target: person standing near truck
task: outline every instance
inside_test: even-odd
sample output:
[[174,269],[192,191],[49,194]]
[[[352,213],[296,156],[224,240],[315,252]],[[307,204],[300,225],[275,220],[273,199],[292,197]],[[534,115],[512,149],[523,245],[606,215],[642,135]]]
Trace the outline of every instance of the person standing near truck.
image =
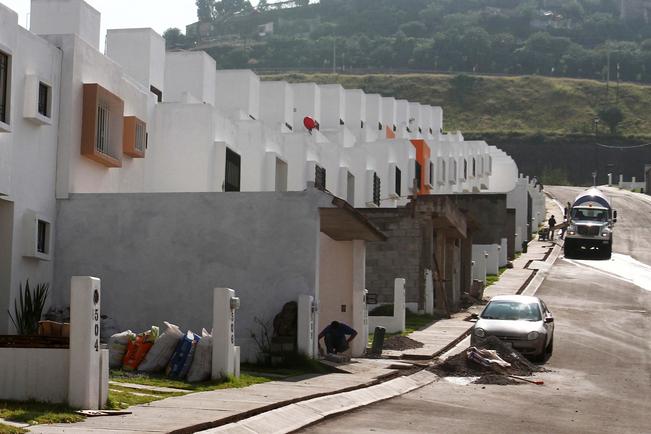
[[553,215],[549,218],[548,222],[549,228],[549,239],[553,241],[554,237],[554,228],[556,225],[556,221],[554,215]]

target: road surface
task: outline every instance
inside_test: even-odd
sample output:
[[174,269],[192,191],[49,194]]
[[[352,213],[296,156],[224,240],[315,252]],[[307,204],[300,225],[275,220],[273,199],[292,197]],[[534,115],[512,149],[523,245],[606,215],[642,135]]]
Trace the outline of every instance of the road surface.
[[[472,433],[651,433],[651,292],[633,284],[635,267],[621,271],[628,266],[623,259],[630,255],[651,265],[651,206],[637,200],[614,195],[620,215],[614,251],[620,254],[612,261],[570,261],[560,257],[536,295],[545,300],[555,316],[556,325],[554,354],[545,365],[551,372],[536,375],[545,381],[545,385],[456,385],[442,380],[398,398],[375,404],[307,428],[301,432],[320,433],[413,432]],[[560,199],[566,201],[565,196],[575,194],[571,189],[559,188]],[[610,262],[614,271],[597,271],[593,266],[602,267],[605,262]]]

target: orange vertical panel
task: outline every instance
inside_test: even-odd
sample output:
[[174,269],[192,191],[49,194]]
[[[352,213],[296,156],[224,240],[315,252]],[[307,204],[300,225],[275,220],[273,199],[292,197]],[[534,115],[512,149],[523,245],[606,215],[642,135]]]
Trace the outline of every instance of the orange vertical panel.
[[420,164],[421,168],[420,179],[420,186],[419,194],[425,195],[430,193],[430,189],[425,185],[427,180],[426,177],[426,165],[428,165],[431,154],[431,151],[427,143],[422,139],[414,139],[410,141],[416,149],[416,161]]

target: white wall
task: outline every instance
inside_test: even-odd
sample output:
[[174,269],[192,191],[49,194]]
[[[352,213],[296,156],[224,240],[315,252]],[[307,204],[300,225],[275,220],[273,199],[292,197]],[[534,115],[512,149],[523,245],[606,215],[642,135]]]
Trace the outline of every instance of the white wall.
[[0,399],[21,401],[34,400],[57,403],[67,403],[68,391],[69,365],[69,349],[15,348],[0,348]]
[[319,243],[319,268],[318,272],[319,280],[319,324],[317,328],[319,332],[334,320],[353,326],[353,291],[354,287],[353,262],[353,241],[336,241],[320,232]]
[[[8,285],[0,296],[0,335],[13,329],[5,312],[10,306],[13,314],[13,300],[19,289],[29,278],[31,287],[38,283],[52,283],[52,261],[27,257],[26,234],[35,230],[33,219],[29,220],[28,216],[35,213],[43,219],[50,222],[52,231],[55,225],[56,209],[54,190],[56,167],[61,61],[61,52],[41,38],[18,26],[17,15],[0,4],[0,49],[11,55],[10,104],[10,132],[0,132],[0,194],[11,203],[2,207],[9,213],[13,212],[11,228],[3,228],[12,234],[11,248],[6,253],[11,259],[11,277],[5,281]],[[42,123],[25,117],[25,103],[32,105],[38,97],[37,82],[43,82],[51,86],[51,114],[49,120],[44,118]],[[54,250],[54,238],[51,236],[50,249]],[[36,88],[28,88],[28,82]],[[31,82],[27,77],[36,77]]]
[[289,124],[293,129],[298,131],[304,127],[301,119],[300,125],[294,122],[293,108],[294,108],[293,88],[287,82],[281,81],[264,81],[260,83],[260,109],[259,116],[260,120],[275,128],[279,131],[287,132],[291,131],[285,125],[285,123]]
[[122,66],[125,72],[148,89],[153,86],[165,94],[164,84],[165,78],[165,39],[150,28],[140,28],[138,29],[108,29],[106,39],[106,55]]
[[31,0],[30,28],[33,33],[40,35],[62,35],[75,34],[96,49],[99,49],[100,35],[100,12],[95,9],[85,2],[81,0]]
[[215,75],[216,65],[214,60],[209,55],[202,51],[185,51],[181,52],[167,52],[165,62],[165,88],[164,101],[178,102],[183,101],[187,98],[184,94],[189,94],[201,102],[214,105],[215,101]]
[[260,78],[250,70],[217,70],[215,73],[215,106],[221,109],[228,114],[232,113],[242,119],[248,119],[250,115],[257,119],[259,117],[260,95]]

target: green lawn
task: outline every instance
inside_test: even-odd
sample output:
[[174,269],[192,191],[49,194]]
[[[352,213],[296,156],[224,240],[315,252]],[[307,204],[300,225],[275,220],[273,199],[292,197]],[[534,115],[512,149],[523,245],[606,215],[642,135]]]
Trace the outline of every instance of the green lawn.
[[491,274],[486,276],[486,282],[485,287],[487,287],[496,283],[500,279],[501,275],[505,272],[507,268],[505,267],[500,267],[499,270],[499,274],[497,275]]
[[114,385],[109,385],[109,397],[107,405],[107,409],[116,410],[125,409],[131,406],[145,404],[155,401],[171,397],[184,395],[187,393],[161,392],[144,389],[135,389]]
[[23,402],[9,401],[0,401],[0,418],[14,422],[33,424],[66,423],[72,423],[82,421],[84,417],[75,413],[74,410],[64,405],[49,404],[32,401]]
[[250,375],[243,372],[239,378],[231,377],[221,380],[196,383],[191,383],[180,380],[173,380],[161,375],[155,375],[136,372],[127,372],[119,370],[110,370],[110,378],[112,381],[137,384],[148,386],[162,387],[166,387],[184,390],[191,392],[198,392],[231,388],[240,388],[252,385],[271,381],[272,377],[265,377],[263,374],[259,375]]
[[[390,333],[385,333],[385,339],[391,336],[399,335],[406,336],[431,324],[443,318],[442,316],[423,314],[418,314],[406,309],[405,328],[404,332]],[[386,311],[387,316],[393,314],[387,311],[394,309],[385,307],[392,305],[385,305],[381,307],[380,312]],[[374,331],[369,330],[368,343],[372,344]]]
[[24,428],[14,427],[6,424],[0,423],[0,433],[5,434],[21,434],[29,432]]

